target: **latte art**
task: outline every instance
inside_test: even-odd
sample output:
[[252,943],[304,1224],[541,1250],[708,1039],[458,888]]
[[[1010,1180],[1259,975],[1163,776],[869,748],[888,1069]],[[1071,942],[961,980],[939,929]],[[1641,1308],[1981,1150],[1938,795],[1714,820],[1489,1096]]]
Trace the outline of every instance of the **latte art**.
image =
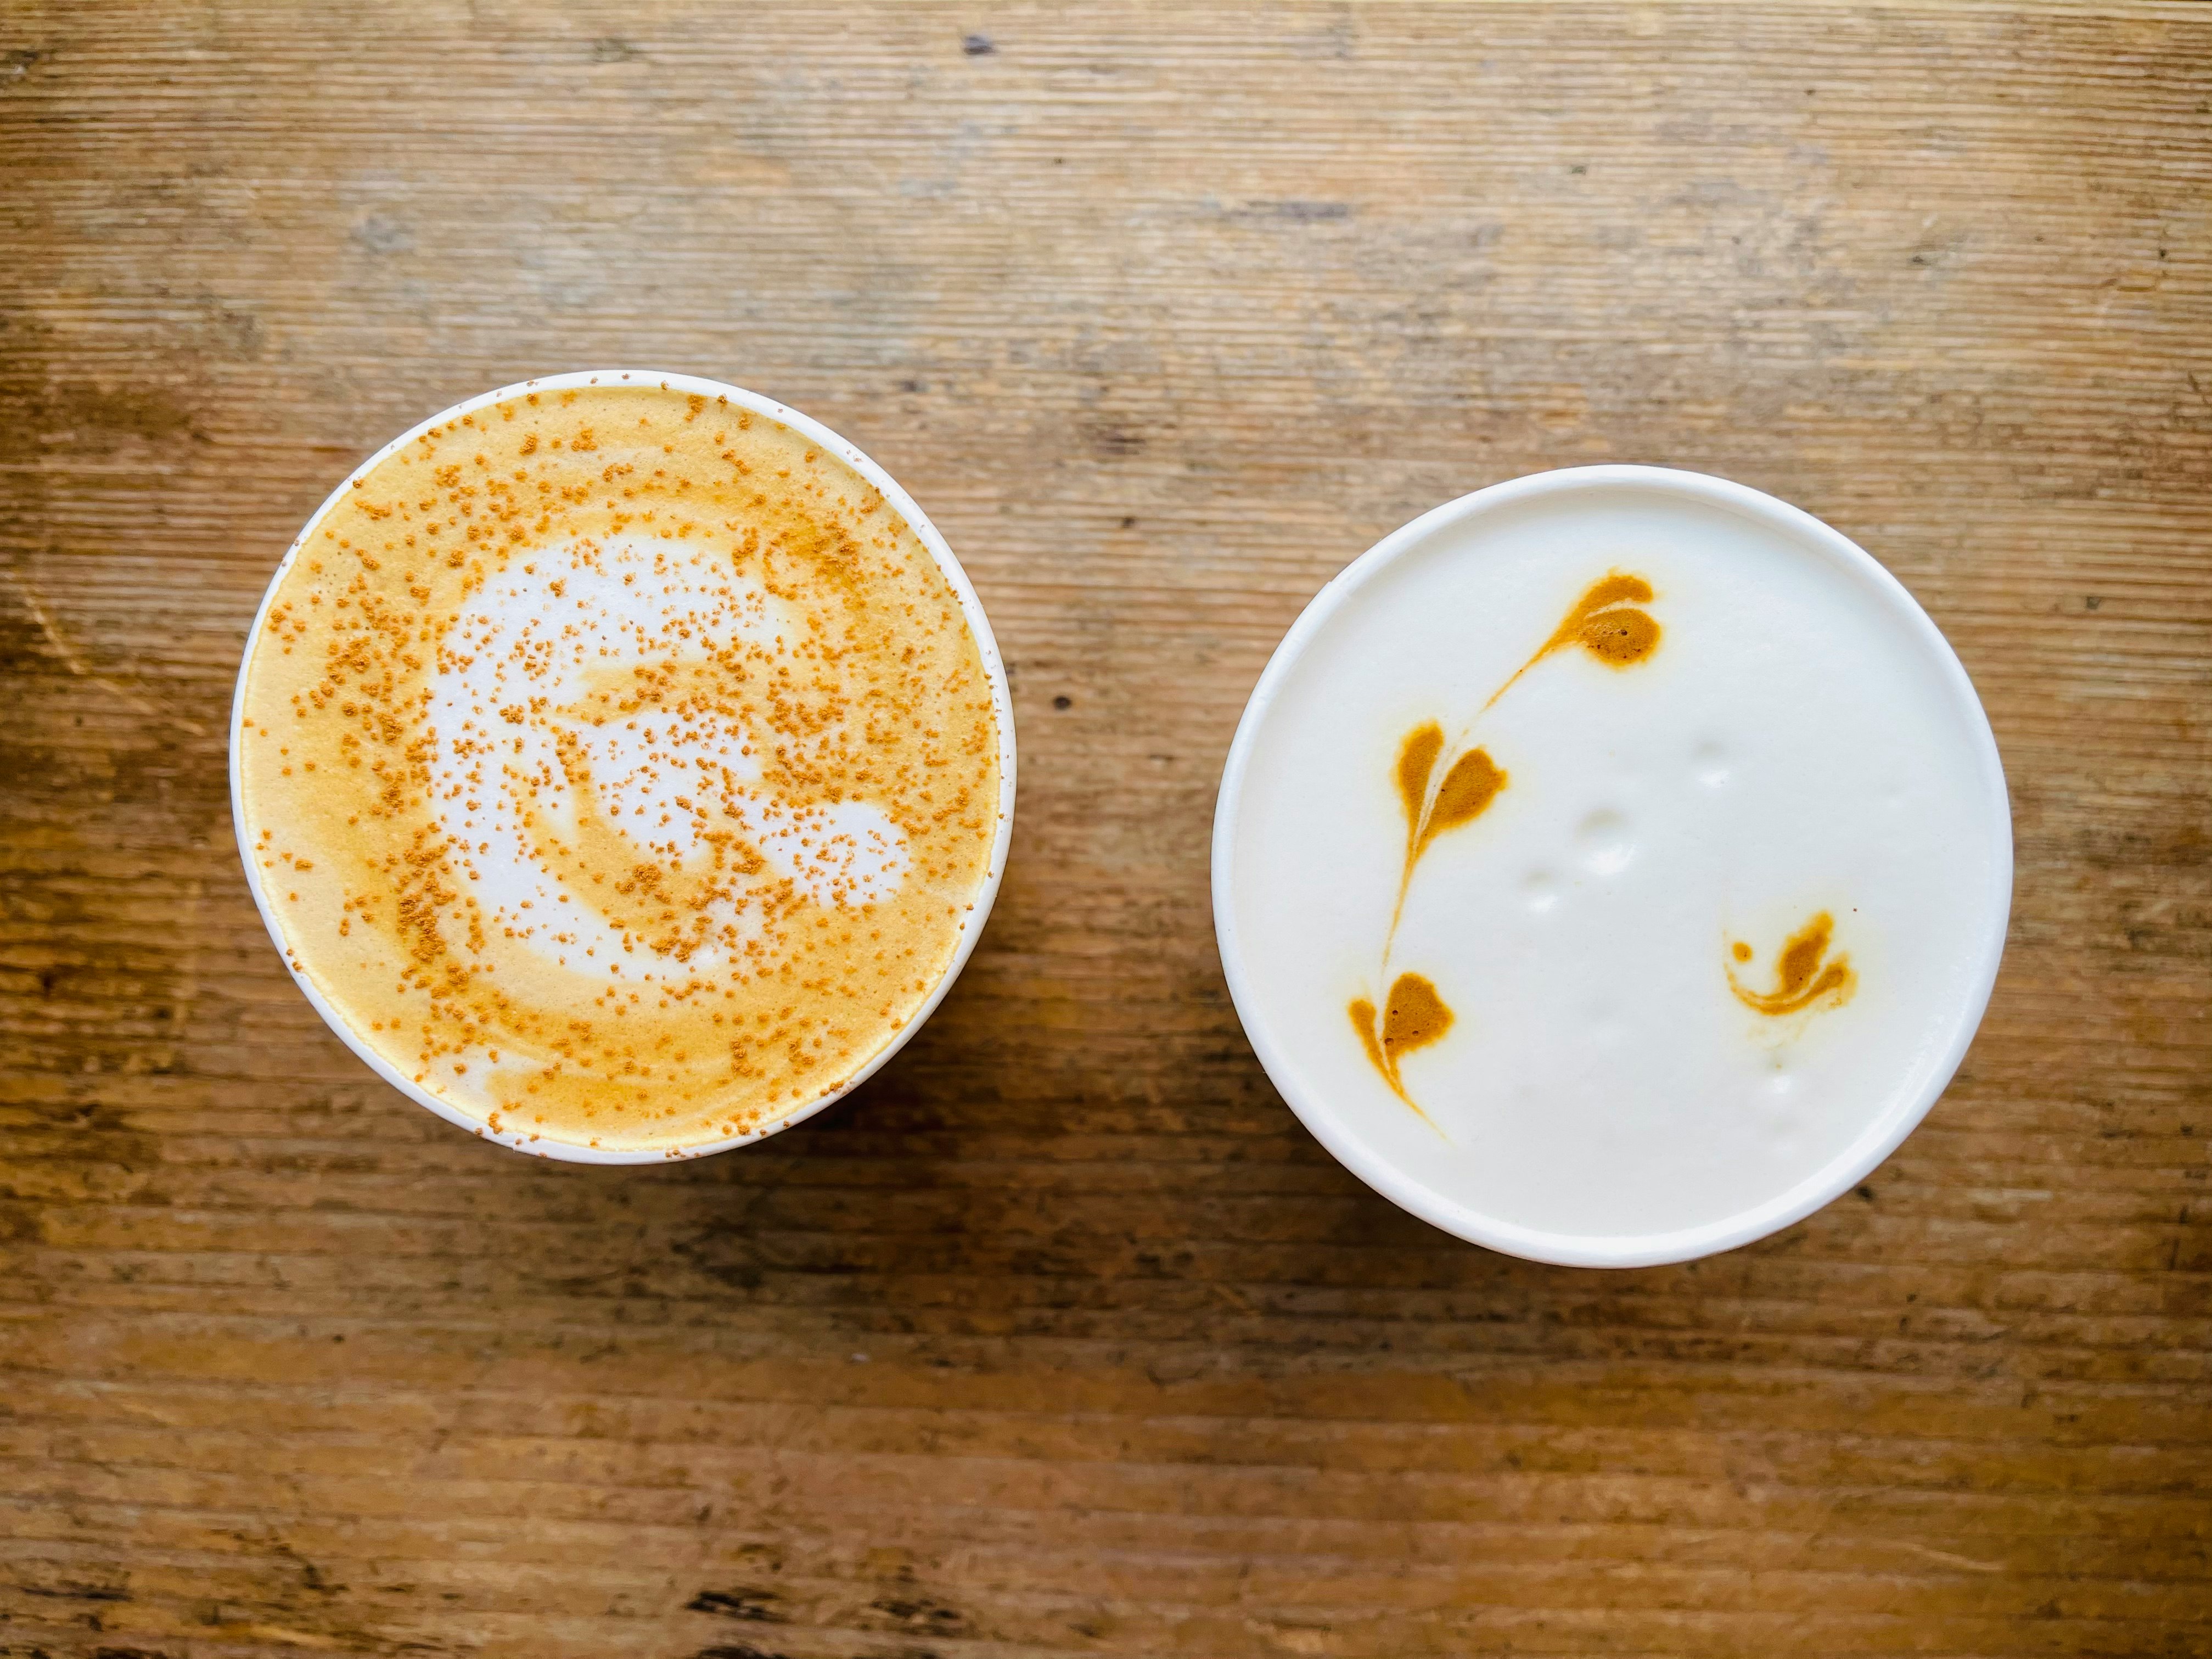
[[1395,1201],[1459,1236],[1542,1260],[1607,1266],[1683,1260],[1765,1235],[1858,1182],[1923,1114],[1957,1062],[1989,990],[2003,933],[2010,858],[2003,777],[1972,689],[1925,617],[1867,554],[1796,510],[1724,481],[1643,467],[1540,474],[1462,498],[1398,531],[1324,590],[1284,642],[1255,690],[1225,770],[1215,836],[1214,912],[1236,1007],[1271,1078],[1323,1144]]
[[[472,866],[489,919],[560,966],[617,978],[626,947],[699,972],[729,963],[761,936],[764,895],[790,881],[816,906],[857,908],[894,896],[911,860],[906,836],[880,805],[862,799],[812,805],[785,796],[765,776],[760,751],[770,737],[728,715],[713,696],[722,663],[748,657],[773,660],[778,639],[803,627],[800,618],[703,546],[655,538],[623,538],[550,550],[483,588],[458,615],[431,681],[428,726],[438,737],[428,774],[440,826],[477,848]],[[700,884],[700,899],[673,927],[634,930],[599,907],[587,878],[573,880],[585,842],[595,835],[637,841]],[[639,684],[692,686],[710,695],[647,708],[634,696]],[[760,855],[748,870],[726,857],[729,847],[749,846]]]
[[820,441],[725,400],[648,386],[591,386],[503,395],[396,445],[317,517],[270,593],[241,685],[234,774],[249,863],[289,959],[351,1037],[421,1092],[501,1137],[630,1152],[695,1148],[757,1130],[842,1088],[896,1039],[955,964],[988,890],[1003,824],[1001,714],[980,641],[945,572],[896,509]]

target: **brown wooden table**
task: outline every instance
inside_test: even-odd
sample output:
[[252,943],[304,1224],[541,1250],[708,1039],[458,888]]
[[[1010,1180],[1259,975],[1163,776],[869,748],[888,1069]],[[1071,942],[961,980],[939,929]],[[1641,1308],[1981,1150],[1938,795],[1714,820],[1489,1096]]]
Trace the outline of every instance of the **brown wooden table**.
[[[199,8],[4,0],[0,37],[0,1655],[185,1659],[331,1652],[725,1659],[1539,1654],[2198,1655],[2212,1651],[2212,9],[2185,5],[1290,5],[1255,10],[597,3]],[[1686,1267],[1606,1274],[1522,1264],[1426,1230],[1340,1171],[1270,1092],[1232,1018],[1212,945],[1206,854],[1216,775],[1249,687],[1306,598],[1379,534],[1440,500],[1523,471],[1602,459],[1710,469],[1800,502],[1874,550],[1947,629],[1985,696],[2014,789],[2020,874],[2009,956],[1979,1042],[1930,1120],[1857,1194],[1763,1244]],[[223,770],[228,695],[246,623],[294,529],[360,455],[449,400],[534,373],[607,363],[694,369],[781,396],[850,434],[911,488],[968,563],[1015,672],[1024,773],[1014,860],[982,950],[921,1040],[848,1105],[751,1151],[645,1172],[550,1166],[477,1144],[374,1082],[287,982],[236,867]]]

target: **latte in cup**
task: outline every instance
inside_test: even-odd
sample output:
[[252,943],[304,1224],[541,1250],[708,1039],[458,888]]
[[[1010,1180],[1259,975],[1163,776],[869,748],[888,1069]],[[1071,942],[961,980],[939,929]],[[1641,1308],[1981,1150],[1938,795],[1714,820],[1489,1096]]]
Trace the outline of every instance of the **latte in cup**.
[[1797,1218],[1861,1181],[1922,1117],[1958,1066],[1990,992],[2009,908],[2010,845],[2006,788],[1985,717],[1955,657],[1912,599],[1865,552],[1796,509],[1725,481],[1644,467],[1600,467],[1535,476],[1463,498],[1390,536],[1316,598],[1262,676],[1231,750],[1216,822],[1213,898],[1225,969],[1243,1025],[1285,1098],[1337,1157],[1396,1202],[1460,1236],[1539,1260],[1601,1266],[1680,1260],[1748,1241]]
[[232,781],[241,846],[259,902],[295,975],[339,1033],[390,1079],[442,1115],[524,1149],[616,1162],[720,1149],[791,1121],[865,1077],[926,1017],[973,945],[996,887],[1012,812],[1012,732],[1003,678],[981,609],[936,532],[878,469],[821,427],[763,399],[707,381],[610,374],[533,381],[463,405],[389,446],[325,504],[279,571],[251,640],[236,700]]

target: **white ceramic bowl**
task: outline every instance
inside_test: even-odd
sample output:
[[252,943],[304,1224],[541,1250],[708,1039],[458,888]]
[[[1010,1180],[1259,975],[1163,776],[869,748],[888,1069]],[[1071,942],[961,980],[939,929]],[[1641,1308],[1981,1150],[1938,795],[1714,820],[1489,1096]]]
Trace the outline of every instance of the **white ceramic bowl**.
[[[275,943],[304,995],[332,1030],[380,1078],[416,1103],[486,1139],[529,1153],[572,1162],[608,1164],[659,1163],[719,1152],[757,1141],[812,1115],[873,1074],[904,1046],[938,1007],[969,958],[988,918],[1002,877],[1012,831],[1016,792],[1015,734],[1007,678],[985,612],[962,568],[943,538],[913,500],[884,469],[854,446],[819,422],[770,398],[730,385],[694,376],[645,370],[600,370],[543,377],[485,392],[434,414],[380,448],[340,483],[302,528],[272,578],[246,641],[234,703],[230,738],[230,779],[235,834],[251,890]],[[429,429],[479,409],[529,393],[623,384],[657,386],[678,392],[724,398],[803,434],[845,462],[883,495],[913,529],[956,592],[989,678],[999,736],[1000,813],[988,873],[947,969],[916,1012],[883,1048],[848,1078],[757,1130],[673,1149],[613,1150],[557,1141],[511,1128],[498,1131],[411,1081],[358,1035],[295,963],[256,861],[242,855],[250,841],[244,818],[240,760],[246,676],[277,588],[327,513],[386,458]]]
[[[1419,1218],[1468,1241],[1533,1260],[1577,1266],[1626,1267],[1686,1261],[1752,1242],[1795,1222],[1859,1184],[1908,1135],[1954,1075],[1985,1007],[2002,950],[2010,900],[2011,840],[2008,793],[1990,726],[1966,674],[1927,614],[1875,559],[1827,525],[1756,490],[1707,475],[1639,466],[1595,466],[1531,475],[1471,494],[1415,520],[1372,547],[1322,590],[1290,630],[1257,683],[1231,747],[1218,794],[1212,847],[1212,901],[1222,963],[1237,1010],[1263,1066],[1283,1097],[1321,1142],[1355,1175]],[[1974,872],[1959,892],[1957,915],[1968,919],[1939,947],[1941,993],[1911,1005],[1928,1011],[1911,1058],[1877,1098],[1869,1091],[1863,1122],[1851,1109],[1824,1122],[1779,1190],[1765,1192],[1733,1214],[1703,1212],[1655,1230],[1553,1229],[1532,1223],[1533,1201],[1513,1218],[1495,1212],[1511,1206],[1494,1184],[1482,1206],[1464,1201],[1481,1178],[1440,1170],[1457,1152],[1414,1127],[1376,1080],[1360,1073],[1354,1034],[1342,1030],[1342,990],[1325,990],[1335,982],[1334,939],[1310,907],[1295,927],[1277,918],[1282,906],[1335,904],[1326,871],[1343,868],[1333,791],[1364,791],[1367,771],[1316,770],[1297,797],[1272,781],[1257,796],[1277,817],[1243,835],[1249,781],[1256,750],[1279,769],[1286,755],[1331,755],[1310,710],[1338,708],[1344,699],[1326,699],[1316,689],[1344,685],[1369,648],[1392,591],[1383,584],[1401,560],[1481,557],[1514,527],[1626,500],[1630,510],[1729,516],[1727,522],[1751,521],[1745,532],[1772,543],[1778,555],[1820,562],[1805,568],[1867,617],[1882,650],[1911,672],[1915,713],[1926,713],[1930,730],[1949,733],[1954,801],[1972,850],[1962,866]],[[1291,846],[1283,813],[1305,815],[1297,832],[1328,851],[1298,854],[1318,873],[1300,893],[1237,881],[1240,847]],[[1572,1180],[1572,1147],[1589,1141],[1559,1133],[1518,1176]],[[1482,1079],[1450,1086],[1480,1103],[1504,1146],[1499,1115],[1514,1109],[1504,1097],[1482,1095]],[[1345,823],[1380,823],[1378,805],[1345,807]],[[1316,966],[1283,969],[1310,939]],[[1327,663],[1329,679],[1306,682],[1310,653]],[[1487,1010],[1495,1020],[1513,1018],[1510,1005]],[[1285,696],[1304,713],[1276,715]],[[1486,933],[1477,951],[1498,949]],[[1604,1123],[1602,1100],[1587,1109]],[[1268,942],[1254,945],[1247,934],[1261,932]],[[1330,1086],[1314,1073],[1333,1067]],[[1376,690],[1376,697],[1398,698],[1398,690]]]

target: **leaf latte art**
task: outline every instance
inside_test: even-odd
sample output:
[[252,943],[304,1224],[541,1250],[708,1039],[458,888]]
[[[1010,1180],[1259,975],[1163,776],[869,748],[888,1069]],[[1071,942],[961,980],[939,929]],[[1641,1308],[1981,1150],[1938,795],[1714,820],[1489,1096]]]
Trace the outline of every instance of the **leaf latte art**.
[[1577,647],[1609,668],[1626,669],[1644,662],[1660,643],[1661,627],[1641,606],[1653,601],[1653,589],[1642,576],[1613,572],[1589,586],[1547,640],[1487,698],[1455,744],[1448,740],[1440,723],[1426,721],[1401,739],[1393,774],[1407,826],[1403,866],[1381,963],[1381,978],[1390,985],[1381,1011],[1368,995],[1352,998],[1346,1011],[1370,1060],[1398,1097],[1427,1120],[1405,1085],[1401,1066],[1405,1054],[1442,1040],[1457,1018],[1427,976],[1408,970],[1392,978],[1393,952],[1416,868],[1437,838],[1474,821],[1486,811],[1511,780],[1484,748],[1467,746],[1473,727],[1522,678],[1553,653]]

